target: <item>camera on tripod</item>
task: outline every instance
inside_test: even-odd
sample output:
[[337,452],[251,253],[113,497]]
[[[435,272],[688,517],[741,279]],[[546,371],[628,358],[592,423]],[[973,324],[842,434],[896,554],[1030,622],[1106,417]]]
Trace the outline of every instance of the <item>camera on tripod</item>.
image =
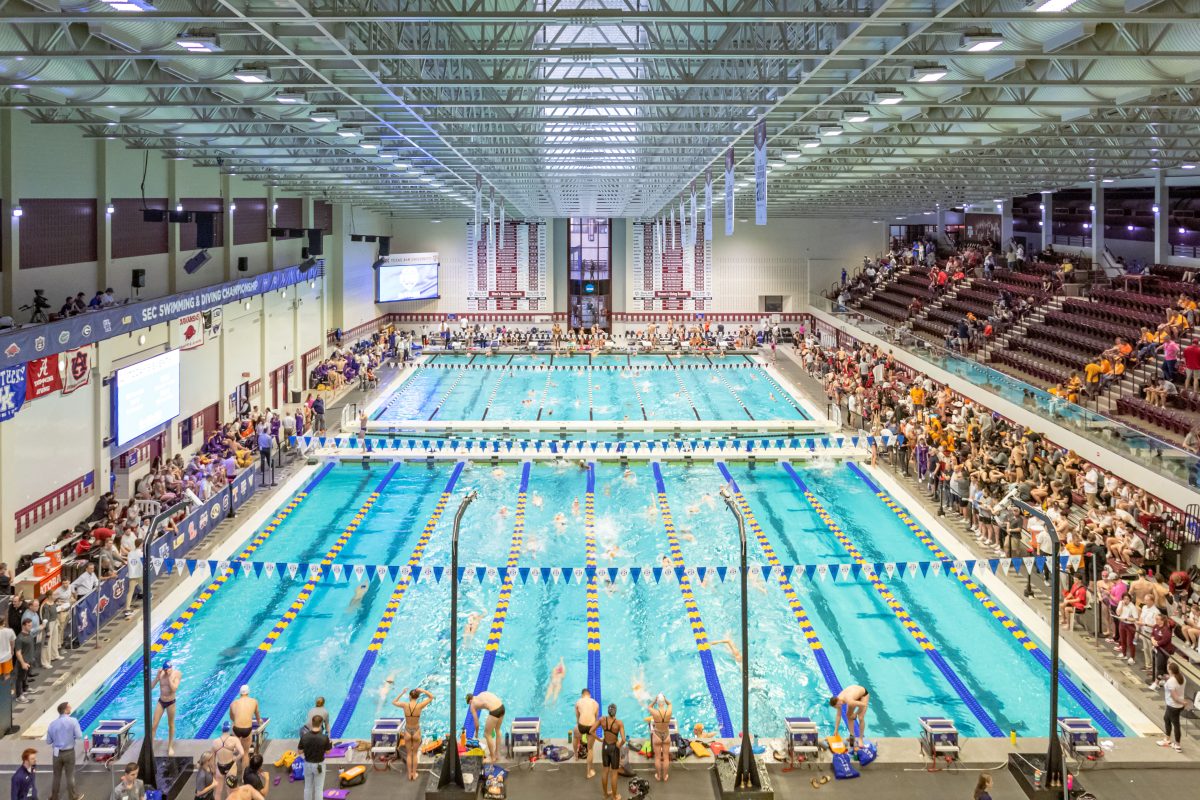
[[31,318],[30,322],[47,322],[48,318],[45,312],[52,306],[44,295],[44,290],[39,289],[35,289],[33,298],[31,303],[19,306],[20,311],[32,310]]

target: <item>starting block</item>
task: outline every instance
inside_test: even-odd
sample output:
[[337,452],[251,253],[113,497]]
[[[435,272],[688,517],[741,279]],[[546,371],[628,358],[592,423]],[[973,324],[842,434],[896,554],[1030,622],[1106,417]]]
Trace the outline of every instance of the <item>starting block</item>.
[[540,717],[515,717],[512,723],[510,731],[506,738],[508,753],[510,757],[529,755],[539,755],[541,750]]
[[816,724],[806,717],[785,717],[787,749],[789,760],[800,760],[808,762],[816,761],[819,756],[820,748],[818,730]]
[[265,750],[266,744],[268,741],[267,731],[270,719],[265,717],[258,720],[253,720],[250,737],[252,751],[261,755]]
[[1084,718],[1060,717],[1058,721],[1059,735],[1064,748],[1069,755],[1078,758],[1082,757],[1093,758],[1099,757],[1103,752],[1099,744],[1098,733],[1092,724],[1090,719]]
[[920,717],[922,732],[920,741],[922,753],[931,758],[935,758],[939,755],[951,756],[957,761],[960,752],[959,735],[954,723],[949,719],[937,717]]
[[403,718],[380,718],[375,721],[371,731],[370,746],[370,755],[373,760],[377,758],[395,755],[401,734],[404,730],[405,723]]
[[88,760],[99,762],[109,761],[120,757],[128,747],[131,742],[131,730],[136,720],[128,718],[101,720],[91,735],[87,756]]

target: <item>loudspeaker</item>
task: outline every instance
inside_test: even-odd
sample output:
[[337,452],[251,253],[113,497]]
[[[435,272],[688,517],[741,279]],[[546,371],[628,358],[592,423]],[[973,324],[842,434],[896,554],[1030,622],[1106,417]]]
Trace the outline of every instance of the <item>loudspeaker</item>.
[[237,262],[237,270],[243,272],[248,272],[248,257],[244,256],[239,256]]
[[284,238],[288,236],[289,229],[281,227],[270,227],[270,234],[272,238]]
[[363,241],[369,243],[374,243],[377,239],[377,235],[364,235],[362,238]]
[[378,236],[378,255],[382,257],[389,256],[390,254],[390,236]]
[[212,248],[216,246],[215,235],[215,222],[216,216],[215,212],[195,212],[196,224],[196,247],[200,249]]
[[309,256],[316,257],[323,256],[323,230],[319,228],[307,229]]
[[211,255],[205,250],[201,250],[186,261],[183,266],[185,273],[192,274],[200,269],[211,260]]
[[132,288],[144,288],[146,284],[145,280],[146,270],[144,269],[133,269],[132,272],[131,284]]
[[299,238],[305,235],[306,230],[302,228],[288,228],[288,235],[293,238]]
[[309,258],[309,252],[308,247],[302,245],[301,252],[301,256],[302,260]]
[[167,215],[168,222],[181,224],[184,223],[189,223],[193,221],[193,212],[187,211],[169,211]]
[[363,235],[355,234],[350,234],[350,242],[360,242],[364,241]]
[[165,222],[167,218],[167,214],[166,210],[158,209],[143,209],[143,221],[149,223],[161,223]]

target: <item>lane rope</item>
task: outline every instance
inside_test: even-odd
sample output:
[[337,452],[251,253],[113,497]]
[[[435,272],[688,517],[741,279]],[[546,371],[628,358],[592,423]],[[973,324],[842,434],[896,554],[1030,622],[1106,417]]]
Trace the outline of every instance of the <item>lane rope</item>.
[[594,504],[595,494],[595,462],[588,463],[584,511],[585,533],[585,566],[593,571],[587,582],[586,593],[587,661],[587,685],[592,696],[599,706],[603,707],[601,697],[601,651],[599,597],[597,580],[595,574],[597,563],[596,557],[595,516]]

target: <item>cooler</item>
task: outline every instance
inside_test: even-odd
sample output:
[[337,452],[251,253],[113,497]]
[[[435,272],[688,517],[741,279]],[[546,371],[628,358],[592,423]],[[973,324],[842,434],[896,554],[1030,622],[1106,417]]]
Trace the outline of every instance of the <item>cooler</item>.
[[32,562],[33,578],[38,579],[46,577],[52,573],[53,569],[50,558],[45,556],[37,557]]

